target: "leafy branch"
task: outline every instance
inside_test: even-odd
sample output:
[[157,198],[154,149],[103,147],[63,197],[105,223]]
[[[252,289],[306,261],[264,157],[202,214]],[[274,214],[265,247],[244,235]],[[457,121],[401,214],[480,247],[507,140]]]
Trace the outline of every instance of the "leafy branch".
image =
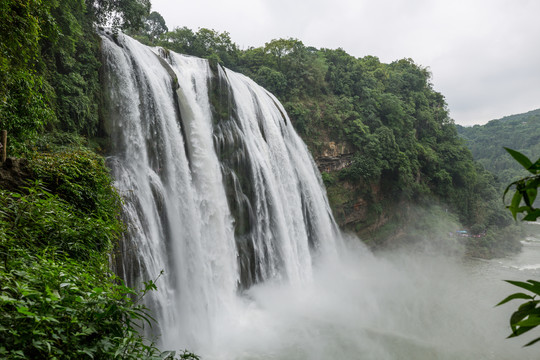
[[[516,181],[507,186],[502,199],[514,185],[516,190],[512,199],[511,204],[507,207],[511,212],[515,220],[518,213],[528,213],[522,220],[527,221],[535,221],[540,215],[540,209],[534,208],[534,202],[536,198],[538,186],[540,185],[540,158],[534,163],[527,157],[519,152],[505,147],[505,150],[532,175]],[[519,306],[517,310],[510,316],[510,325],[513,333],[507,338],[517,337],[537,327],[540,323],[540,302],[537,298],[540,294],[540,282],[533,280],[527,280],[527,282],[505,280],[509,283],[526,290],[534,294],[532,295],[521,292],[515,293],[510,295],[500,302],[497,306],[501,305],[513,300],[518,299],[528,300]],[[540,336],[524,345],[529,346],[540,341]],[[523,199],[525,205],[521,205]]]
[[[537,298],[540,294],[540,282],[532,280],[527,280],[527,282],[513,281],[505,280],[509,283],[533,293],[535,295],[531,295],[521,292],[515,293],[510,295],[499,303],[496,305],[498,306],[515,299],[524,299],[528,301],[520,305],[518,309],[510,316],[510,325],[513,333],[507,337],[511,338],[519,336],[531,330],[540,325],[540,302]],[[534,344],[540,340],[540,337],[538,337],[524,345],[529,346]]]
[[505,150],[520,164],[528,171],[529,171],[532,175],[513,182],[509,185],[506,188],[503,195],[503,202],[506,195],[511,188],[515,186],[515,192],[510,203],[507,207],[511,212],[514,218],[517,219],[517,213],[526,213],[526,216],[521,220],[528,221],[535,221],[540,215],[540,209],[534,208],[534,202],[537,196],[538,190],[540,183],[540,158],[533,163],[528,157],[517,151],[505,147]]

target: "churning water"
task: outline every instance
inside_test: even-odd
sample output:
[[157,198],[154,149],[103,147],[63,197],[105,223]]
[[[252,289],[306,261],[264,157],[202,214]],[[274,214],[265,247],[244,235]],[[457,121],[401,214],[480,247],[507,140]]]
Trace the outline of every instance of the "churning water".
[[512,359],[520,344],[503,341],[507,331],[506,319],[511,309],[504,311],[492,309],[502,294],[489,292],[492,287],[463,264],[441,256],[402,255],[373,256],[354,239],[345,239],[335,224],[315,164],[276,98],[246,77],[204,60],[145,46],[121,34],[117,36],[102,35],[103,79],[107,120],[106,129],[112,138],[113,152],[110,162],[116,185],[125,198],[124,210],[129,233],[123,245],[118,271],[132,287],[164,273],[157,283],[159,291],[147,294],[145,301],[159,323],[149,334],[158,335],[162,349],[178,350],[186,348],[210,359]]

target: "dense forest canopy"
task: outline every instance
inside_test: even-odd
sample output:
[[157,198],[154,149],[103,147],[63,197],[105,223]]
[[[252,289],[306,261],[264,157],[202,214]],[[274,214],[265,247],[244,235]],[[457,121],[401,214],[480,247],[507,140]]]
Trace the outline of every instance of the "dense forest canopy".
[[0,5],[0,125],[18,140],[46,131],[57,129],[92,136],[98,133],[99,103],[99,38],[95,32],[95,26],[101,24],[112,24],[123,29],[136,28],[141,27],[150,9],[150,2],[146,0],[128,0],[124,1],[110,0],[64,0],[60,1],[46,0],[5,0]]

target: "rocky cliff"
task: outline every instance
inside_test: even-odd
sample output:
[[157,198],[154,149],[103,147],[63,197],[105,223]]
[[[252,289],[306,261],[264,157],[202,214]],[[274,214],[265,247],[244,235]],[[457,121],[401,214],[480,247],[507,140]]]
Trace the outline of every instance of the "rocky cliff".
[[328,141],[323,143],[315,159],[317,165],[325,181],[328,197],[336,219],[341,228],[355,233],[368,243],[375,238],[378,232],[390,219],[389,215],[380,204],[385,201],[379,184],[370,184],[359,182],[354,183],[340,178],[339,172],[352,164],[354,151],[350,144]]

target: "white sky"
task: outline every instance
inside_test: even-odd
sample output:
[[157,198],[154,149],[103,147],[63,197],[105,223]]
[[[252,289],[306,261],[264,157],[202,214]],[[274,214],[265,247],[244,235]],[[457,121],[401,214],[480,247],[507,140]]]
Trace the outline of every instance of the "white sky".
[[169,28],[186,26],[194,30],[205,28],[229,32],[232,40],[242,48],[263,46],[265,42],[278,38],[297,38],[307,46],[336,49],[340,47],[355,57],[376,56],[386,63],[403,58],[412,58],[417,64],[429,68],[433,75],[434,88],[445,96],[453,119],[461,125],[483,124],[491,120],[540,108],[540,0],[228,0],[152,0],[152,10],[157,11],[163,16]]

